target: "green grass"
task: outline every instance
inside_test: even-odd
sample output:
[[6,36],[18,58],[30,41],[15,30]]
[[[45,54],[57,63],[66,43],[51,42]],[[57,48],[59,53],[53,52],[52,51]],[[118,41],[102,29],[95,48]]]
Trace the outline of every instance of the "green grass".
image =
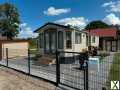
[[120,53],[116,53],[114,57],[114,60],[110,70],[110,76],[109,74],[110,78],[109,76],[110,80],[119,80],[120,82]]
[[110,70],[107,84],[109,89],[110,89],[110,81],[114,80],[113,81],[115,80],[120,81],[120,53],[116,53],[114,56],[112,66],[111,64],[111,69]]
[[100,58],[100,63],[103,62],[103,61],[105,57],[111,55],[109,53],[104,51],[105,52],[100,52],[98,56],[100,56],[100,57],[99,60]]
[[30,50],[30,54],[33,54],[35,55],[39,52],[36,50]]

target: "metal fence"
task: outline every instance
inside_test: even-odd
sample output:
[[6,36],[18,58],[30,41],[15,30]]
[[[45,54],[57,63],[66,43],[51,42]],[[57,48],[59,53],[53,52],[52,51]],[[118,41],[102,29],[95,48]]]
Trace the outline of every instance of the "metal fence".
[[[40,54],[36,51],[38,50],[26,50],[8,49],[4,49],[4,54],[2,54],[2,57],[0,61],[0,65],[6,66],[6,67],[14,69],[25,73],[29,75],[44,79],[56,85],[64,85],[72,88],[76,90],[110,90],[111,88],[111,81],[120,81],[120,54],[111,53],[110,55],[102,57],[98,62],[93,61],[89,59],[88,61],[88,56],[86,53],[70,52],[60,51],[56,51],[56,54],[52,55],[43,55],[39,56]],[[49,63],[45,60],[51,61],[51,59],[53,60],[52,63]]]
[[72,88],[79,90],[88,90],[88,55],[86,53],[70,52],[68,52],[62,51],[57,53],[59,54],[55,56],[58,56],[59,68],[60,72],[59,70],[59,75],[58,75],[60,78],[59,83]]

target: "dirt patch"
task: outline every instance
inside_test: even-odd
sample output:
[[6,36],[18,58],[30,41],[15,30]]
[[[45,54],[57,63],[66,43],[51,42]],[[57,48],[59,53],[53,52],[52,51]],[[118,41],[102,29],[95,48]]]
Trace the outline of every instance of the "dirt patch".
[[45,81],[34,78],[27,75],[22,74],[13,70],[5,68],[5,67],[0,66],[0,90],[56,90],[56,88],[53,84],[46,82]]

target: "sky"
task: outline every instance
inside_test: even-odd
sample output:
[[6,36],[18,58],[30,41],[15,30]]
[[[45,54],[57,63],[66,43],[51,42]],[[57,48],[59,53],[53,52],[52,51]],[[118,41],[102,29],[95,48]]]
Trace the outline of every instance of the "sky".
[[33,37],[38,36],[32,32],[35,31],[35,30],[43,25],[48,22],[52,22],[60,24],[67,25],[69,24],[74,26],[78,26],[82,29],[83,28],[90,22],[94,20],[101,20],[108,24],[112,25],[110,24],[116,25],[116,24],[120,25],[120,0],[0,0],[0,2],[1,4],[7,2],[9,2],[13,4],[17,7],[20,14],[20,19],[21,23],[20,26],[22,29],[20,32],[20,34],[18,36],[22,38]]

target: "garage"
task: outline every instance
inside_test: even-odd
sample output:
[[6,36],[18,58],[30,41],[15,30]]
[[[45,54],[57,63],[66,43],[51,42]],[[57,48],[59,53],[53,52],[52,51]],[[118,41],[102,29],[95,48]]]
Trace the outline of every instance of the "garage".
[[6,50],[8,53],[9,58],[20,56],[27,56],[28,54],[28,49],[29,45],[27,40],[0,40],[0,60],[5,59],[6,59]]

